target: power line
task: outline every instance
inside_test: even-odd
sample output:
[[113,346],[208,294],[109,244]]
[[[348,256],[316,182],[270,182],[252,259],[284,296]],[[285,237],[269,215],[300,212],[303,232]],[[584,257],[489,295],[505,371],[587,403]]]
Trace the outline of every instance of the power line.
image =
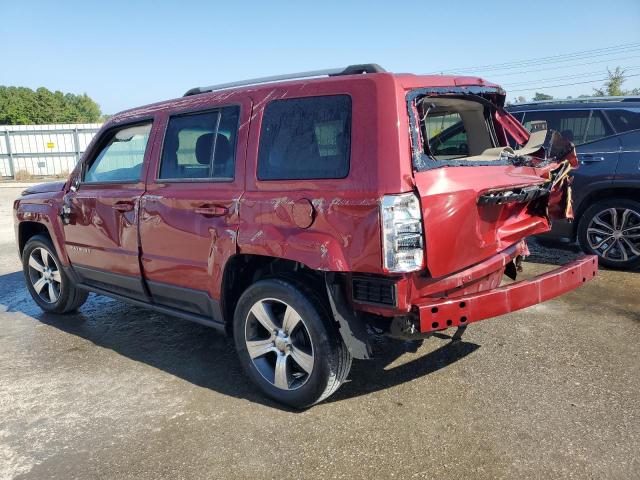
[[498,70],[517,67],[523,67],[532,64],[536,65],[550,63],[555,63],[559,61],[565,61],[569,59],[587,58],[595,56],[610,55],[624,52],[640,47],[640,43],[631,43],[595,49],[536,58],[525,60],[515,61],[470,67],[464,67],[442,70],[440,72],[453,72],[458,73],[472,71],[483,71]]
[[[526,91],[538,90],[552,88],[577,85],[590,83],[603,82],[609,79],[608,78],[600,78],[602,79],[579,82],[569,83],[563,84],[549,85],[539,86],[530,88],[511,90],[510,89],[509,93]],[[636,74],[632,75],[627,75],[625,78],[635,77],[640,76],[640,74]]]
[[[567,79],[584,77],[592,75],[600,75],[603,71],[595,71],[591,72],[585,72],[577,74],[571,75],[565,75],[553,77],[549,77],[540,79],[523,81],[514,83],[502,84],[503,87],[518,86],[534,84],[541,82],[555,81],[560,80]],[[633,71],[639,69],[640,65],[633,65],[635,66],[624,67],[622,71]]]
[[543,65],[557,64],[566,63],[567,61],[571,61],[591,59],[599,57],[608,56],[615,54],[631,52],[636,52],[640,50],[640,46],[622,51],[614,52],[605,52],[586,55],[575,56],[571,58],[561,58],[544,61],[532,61],[524,62],[518,65],[492,68],[492,69],[477,70],[477,72],[493,72],[503,70],[509,70],[513,68],[536,67]]
[[[636,59],[640,58],[639,54],[634,56],[620,57],[621,58],[604,59],[581,63],[561,66],[564,69],[568,69],[581,66],[598,64],[608,62],[614,62],[622,60]],[[530,74],[532,70],[522,70],[522,71],[503,73],[495,74],[501,77],[517,75]],[[553,70],[557,70],[559,68],[558,65],[544,68],[536,68],[536,72],[543,71]]]

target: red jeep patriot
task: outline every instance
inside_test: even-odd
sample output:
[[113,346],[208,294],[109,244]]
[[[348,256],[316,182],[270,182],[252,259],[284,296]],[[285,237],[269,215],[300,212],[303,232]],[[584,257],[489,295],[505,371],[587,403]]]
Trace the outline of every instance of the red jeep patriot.
[[575,164],[572,144],[558,140],[548,153],[541,147],[546,132],[529,133],[502,108],[506,95],[500,87],[478,78],[387,73],[377,65],[365,64],[338,70],[309,72],[192,89],[184,97],[118,113],[104,125],[67,181],[28,188],[14,204],[16,234],[28,289],[39,306],[47,312],[66,313],[81,307],[89,292],[103,294],[217,328],[233,336],[241,362],[250,377],[270,398],[297,407],[309,406],[331,395],[347,377],[352,359],[371,357],[370,332],[383,332],[395,338],[418,339],[455,326],[455,340],[470,323],[533,305],[574,289],[597,273],[596,257],[586,257],[533,279],[502,284],[504,274],[514,280],[527,251],[524,238],[550,229],[550,219],[570,215],[569,171]]

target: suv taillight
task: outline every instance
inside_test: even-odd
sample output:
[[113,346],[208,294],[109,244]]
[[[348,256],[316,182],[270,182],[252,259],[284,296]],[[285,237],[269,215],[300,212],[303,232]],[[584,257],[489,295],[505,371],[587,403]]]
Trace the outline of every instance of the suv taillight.
[[410,193],[395,195],[386,195],[381,199],[381,215],[383,253],[383,262],[385,270],[392,272],[409,272],[419,270],[423,267],[424,250],[423,245],[423,234],[422,217],[419,198],[414,194]]

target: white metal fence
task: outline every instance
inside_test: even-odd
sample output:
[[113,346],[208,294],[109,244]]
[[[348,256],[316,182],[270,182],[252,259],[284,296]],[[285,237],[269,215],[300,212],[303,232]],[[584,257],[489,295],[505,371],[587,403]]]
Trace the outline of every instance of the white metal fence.
[[28,125],[0,126],[0,177],[7,179],[19,177],[63,176],[72,170],[95,134],[102,124],[58,124],[56,125]]

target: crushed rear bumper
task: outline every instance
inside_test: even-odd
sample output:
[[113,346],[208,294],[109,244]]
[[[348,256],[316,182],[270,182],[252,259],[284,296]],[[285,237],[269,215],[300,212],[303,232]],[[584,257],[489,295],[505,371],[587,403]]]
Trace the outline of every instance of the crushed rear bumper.
[[452,298],[444,298],[415,305],[419,313],[420,333],[427,333],[452,327],[456,327],[515,311],[553,298],[575,289],[596,275],[598,268],[597,258],[593,255],[589,255],[531,279],[516,282],[493,289]]

